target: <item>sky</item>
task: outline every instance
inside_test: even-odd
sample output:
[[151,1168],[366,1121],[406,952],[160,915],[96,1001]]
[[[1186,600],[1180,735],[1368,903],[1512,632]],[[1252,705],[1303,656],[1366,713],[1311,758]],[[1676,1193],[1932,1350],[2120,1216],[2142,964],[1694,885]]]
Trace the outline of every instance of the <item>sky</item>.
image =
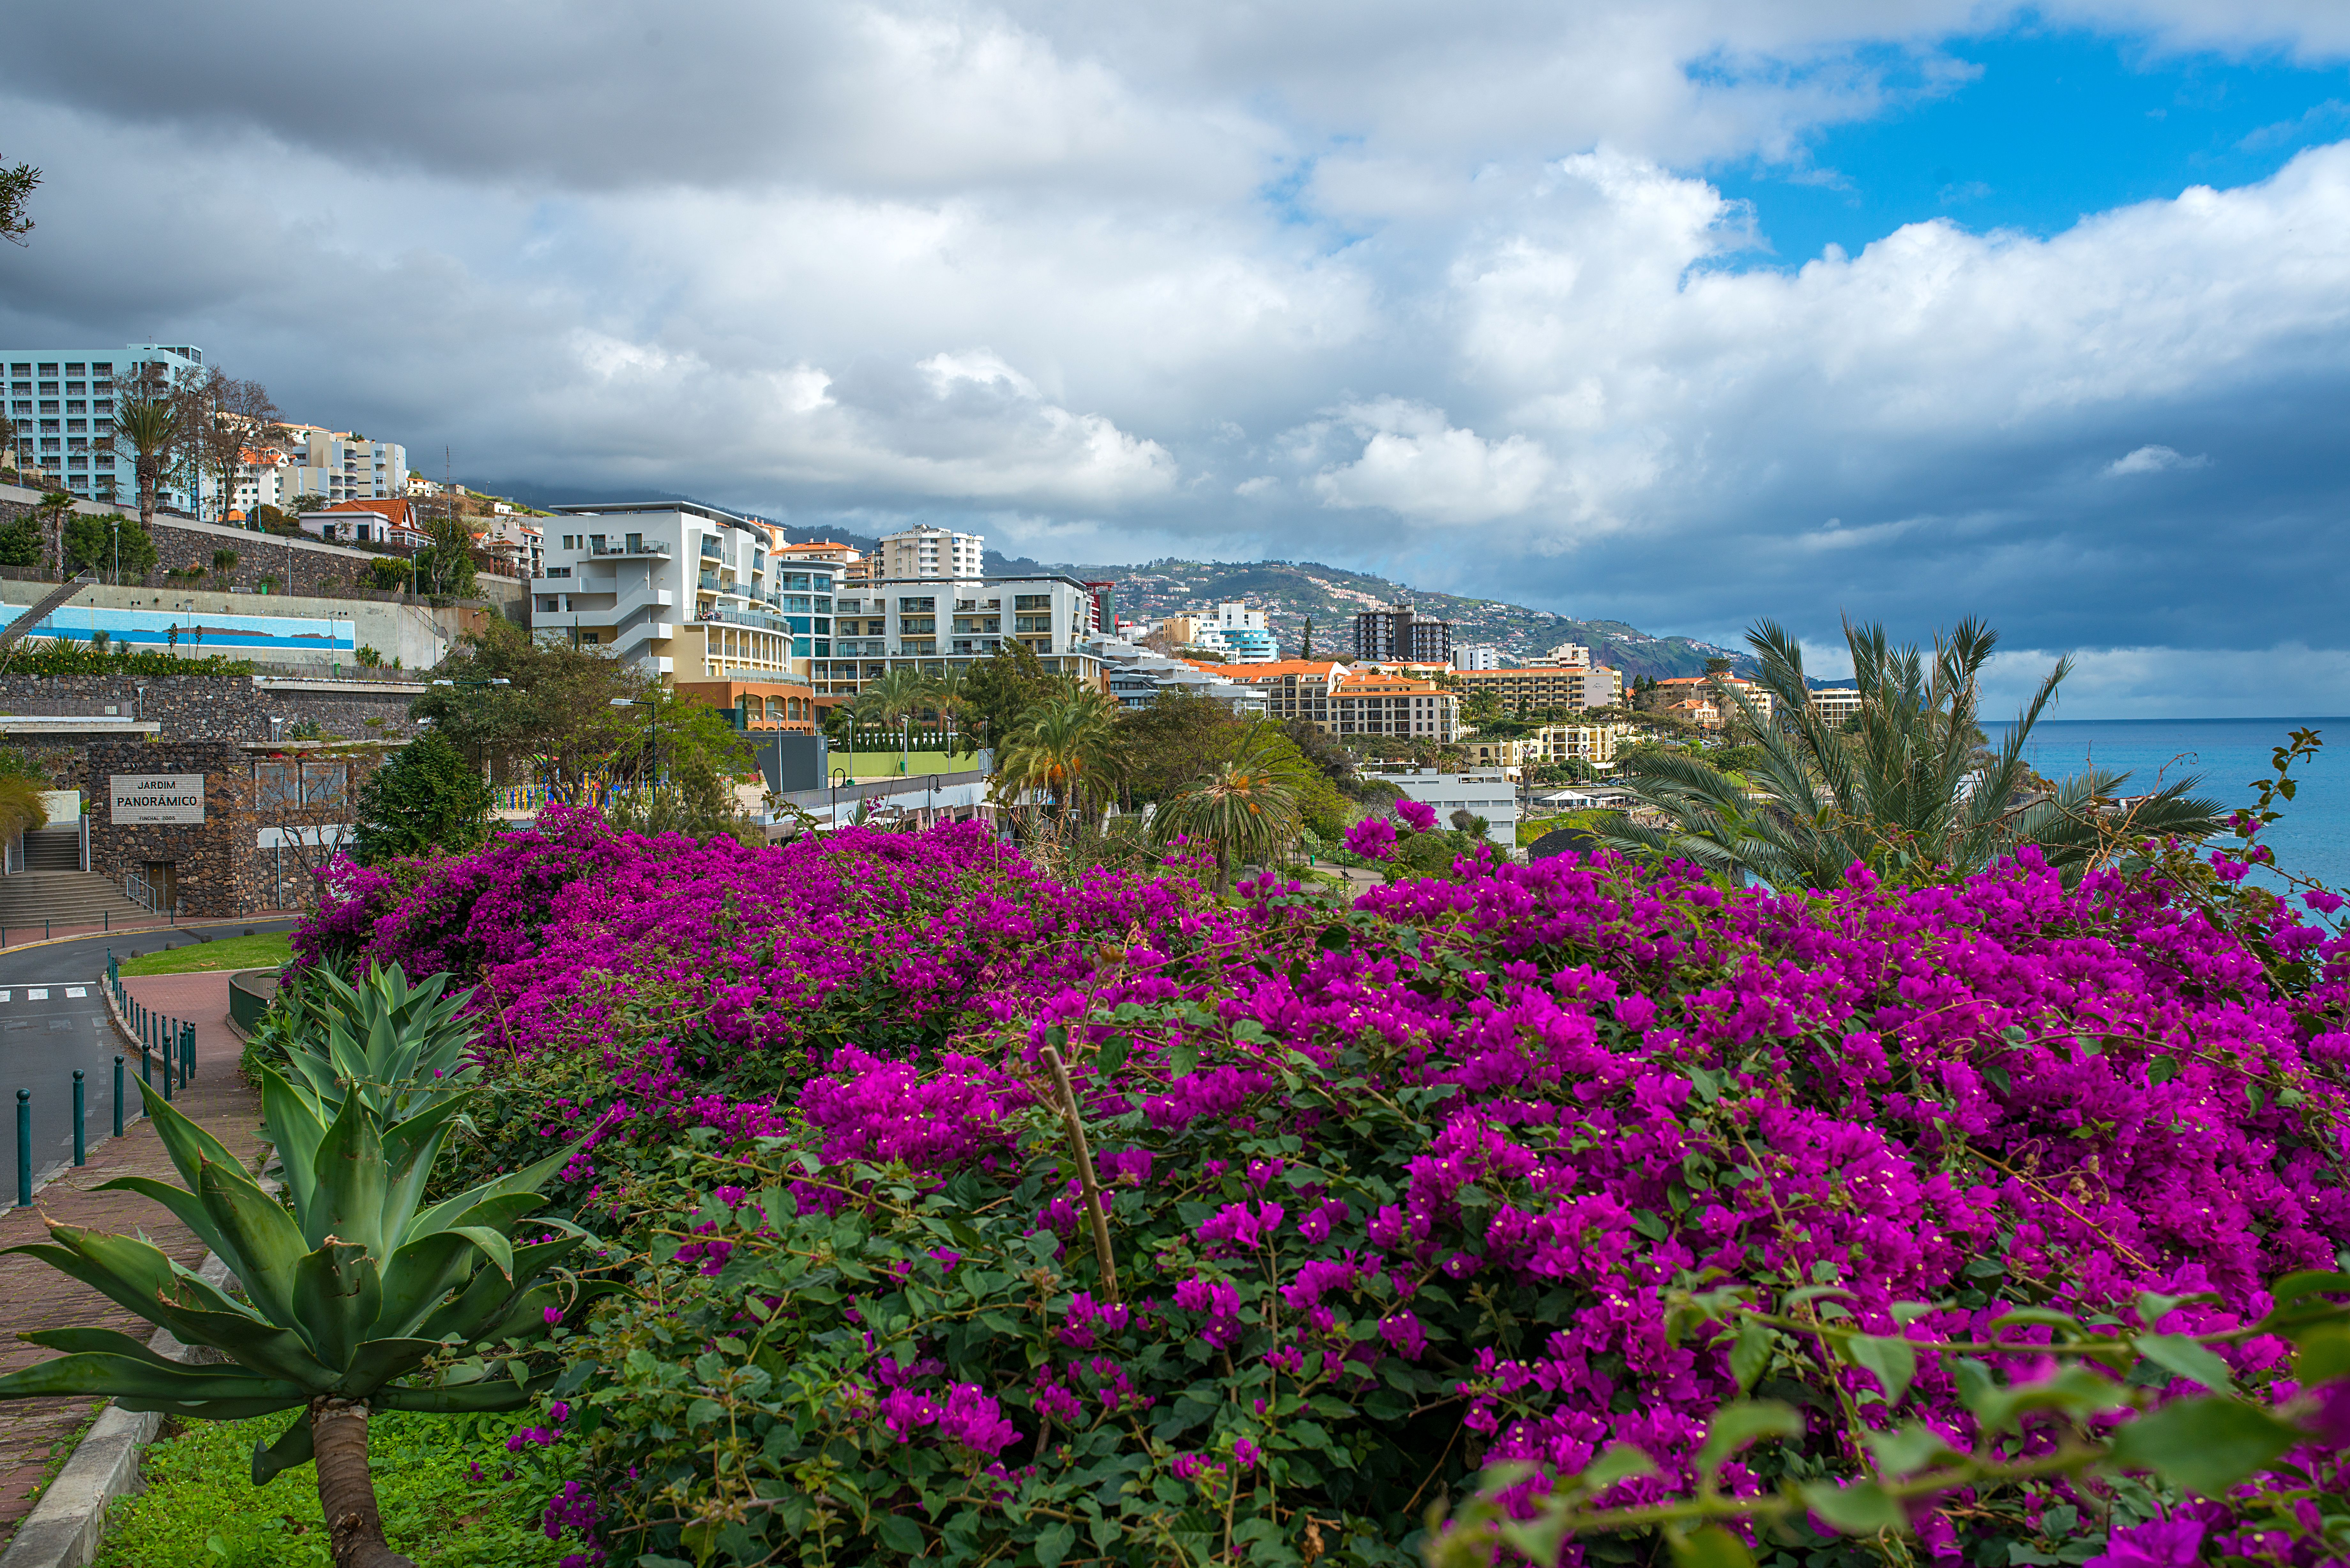
[[[2003,633],[1994,707],[2072,652],[2064,718],[2350,714],[2343,520],[2350,493],[2350,6],[2334,0],[1650,0],[1124,4],[409,4],[395,22],[265,0],[207,6],[43,7],[14,20],[0,78],[0,156],[44,169],[27,246],[0,249],[0,345],[194,342],[228,372],[263,380],[290,417],[404,441],[424,472],[604,494],[680,493],[820,529],[941,522],[1041,560],[1297,559],[1724,642],[1765,616],[1795,628],[1835,675],[1841,619],[1881,620],[1905,639],[1980,616]],[[255,39],[283,40],[283,62],[256,71]]]

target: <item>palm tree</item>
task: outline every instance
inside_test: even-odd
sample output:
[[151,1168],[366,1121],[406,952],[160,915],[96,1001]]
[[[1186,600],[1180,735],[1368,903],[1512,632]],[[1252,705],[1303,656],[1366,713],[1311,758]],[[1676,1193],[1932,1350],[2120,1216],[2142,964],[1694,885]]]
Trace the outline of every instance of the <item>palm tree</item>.
[[124,402],[116,419],[116,433],[135,451],[135,471],[141,525],[151,530],[160,476],[179,433],[179,418],[168,400],[145,397]]
[[1072,688],[1065,696],[1033,708],[1005,739],[997,764],[993,791],[999,800],[1014,800],[1032,790],[1053,795],[1059,823],[1065,828],[1071,811],[1089,800],[1105,804],[1130,764],[1127,742],[1118,726],[1118,709],[1113,701],[1096,688]]
[[1211,771],[1190,784],[1159,808],[1152,826],[1154,837],[1162,844],[1178,835],[1209,842],[1216,857],[1218,893],[1229,890],[1233,865],[1244,860],[1268,865],[1298,838],[1303,824],[1299,805],[1305,764],[1294,747],[1279,743],[1286,738],[1270,722],[1259,720],[1235,742],[1230,755]]
[[966,754],[976,753],[978,743],[975,727],[966,721],[977,717],[975,695],[970,685],[968,670],[965,667],[950,666],[943,675],[931,680],[929,701],[941,718],[954,724],[961,752]]
[[53,555],[60,583],[68,576],[63,536],[66,520],[73,511],[77,498],[68,491],[60,489],[44,494],[35,509],[42,520],[41,530],[51,540]]
[[899,666],[860,691],[852,706],[852,718],[871,718],[886,725],[897,725],[901,727],[901,773],[910,751],[910,722],[913,716],[933,705],[933,681],[910,666]]
[[2223,825],[2219,803],[2188,796],[2200,778],[2179,779],[2120,811],[2115,802],[2129,774],[2094,770],[2044,789],[2024,758],[2032,731],[2073,666],[2069,657],[2058,659],[1995,753],[1986,748],[1978,721],[1981,674],[1997,643],[1997,632],[1971,618],[1936,643],[1930,667],[1918,648],[1892,648],[1880,626],[1845,628],[1861,703],[1854,733],[1824,719],[1811,704],[1799,642],[1782,626],[1764,620],[1748,634],[1760,658],[1759,683],[1772,694],[1776,722],[1740,689],[1721,682],[1720,697],[1739,710],[1762,756],[1745,771],[1751,793],[1696,758],[1660,751],[1633,753],[1621,769],[1638,801],[1666,825],[1620,826],[1606,836],[1612,847],[1638,855],[1688,859],[1725,878],[1753,877],[1779,888],[1841,887],[1852,864],[1897,878],[1970,874],[2029,844],[2073,881],[2119,846],[2152,836],[2205,836]]

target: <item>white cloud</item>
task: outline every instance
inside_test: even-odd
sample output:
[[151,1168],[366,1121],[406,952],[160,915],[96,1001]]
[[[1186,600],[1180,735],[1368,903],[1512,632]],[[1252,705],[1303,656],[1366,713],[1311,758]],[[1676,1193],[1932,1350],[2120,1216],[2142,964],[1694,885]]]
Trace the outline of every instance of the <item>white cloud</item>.
[[2137,448],[2106,466],[2104,473],[2116,477],[2204,467],[2209,464],[2208,455],[2189,457],[2166,445],[2149,444]]
[[1523,513],[1534,502],[1555,465],[1540,446],[1522,434],[1489,442],[1472,431],[1451,427],[1440,410],[1390,398],[1342,410],[1339,418],[1365,441],[1358,457],[1350,463],[1326,469],[1314,478],[1314,489],[1326,506],[1339,508],[1379,507],[1405,517],[1448,524],[1480,523]]
[[[2026,15],[2002,0],[1411,4],[1398,0],[1074,8],[1041,0],[826,0],[798,7],[415,4],[370,59],[402,92],[352,95],[329,74],[294,72],[266,93],[229,93],[254,36],[296,36],[309,16],[288,0],[245,0],[233,27],[190,10],[115,37],[91,7],[48,6],[12,30],[8,152],[47,168],[32,248],[7,254],[0,334],[21,343],[181,336],[269,384],[296,416],[391,433],[479,478],[675,492],[815,518],[953,517],[1097,561],[1167,550],[1325,558],[1661,629],[1736,627],[1766,613],[1831,636],[1839,608],[1923,631],[1980,610],[2036,645],[2258,648],[2278,623],[2325,628],[2350,579],[2334,535],[2345,501],[2332,412],[2350,392],[2350,144],[2304,152],[2269,182],[2139,202],[2043,238],[1924,222],[1784,271],[1764,267],[1761,219],[1690,170],[1755,157],[1796,178],[1816,130],[1954,88],[1966,71],[1943,45]],[[2334,57],[2350,48],[2350,9],[2321,0],[2054,0],[2033,17],[2137,29],[2147,45]],[[2136,481],[2208,463],[2230,489],[2222,521],[2206,485]],[[162,259],[122,243],[124,213],[179,240]]]

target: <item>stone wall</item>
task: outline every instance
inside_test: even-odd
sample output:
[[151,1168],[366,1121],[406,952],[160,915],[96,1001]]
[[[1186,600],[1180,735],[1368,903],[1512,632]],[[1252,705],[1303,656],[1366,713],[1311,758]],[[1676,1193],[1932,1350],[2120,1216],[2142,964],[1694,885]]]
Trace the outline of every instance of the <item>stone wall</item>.
[[[355,740],[413,738],[416,729],[408,706],[426,687],[360,680],[281,682],[264,677],[36,676],[0,674],[0,712],[20,717],[114,714],[159,721],[163,742],[201,741],[265,742],[288,738],[290,732],[315,723],[326,735]],[[273,731],[271,718],[282,721]]]
[[[201,566],[208,570],[200,586],[221,592],[234,587],[258,594],[264,577],[273,579],[273,593],[334,597],[402,598],[400,594],[369,587],[371,562],[382,556],[309,539],[298,539],[158,514],[151,530],[160,558],[143,586],[161,587],[196,586],[165,577],[170,570]],[[481,596],[519,624],[526,620],[527,589],[521,582],[484,574],[479,578]],[[38,493],[8,485],[0,489],[0,526],[36,508]],[[234,552],[239,559],[227,573],[211,572],[215,555],[223,549]],[[82,502],[77,510],[99,515],[111,514],[114,507]],[[135,516],[136,506],[124,505],[123,514]]]
[[[381,752],[296,747],[274,750],[220,741],[102,741],[90,742],[82,753],[79,785],[89,804],[90,868],[120,887],[135,872],[146,872],[160,894],[166,877],[182,914],[193,918],[236,917],[259,909],[309,906],[314,889],[304,860],[320,860],[324,855],[265,847],[263,837],[317,826],[348,826],[367,778],[382,759]],[[204,815],[201,823],[119,824],[114,820],[112,782],[117,775],[203,774]],[[269,810],[258,800],[254,771],[257,763],[302,762],[343,763],[348,770],[345,797],[329,806]]]

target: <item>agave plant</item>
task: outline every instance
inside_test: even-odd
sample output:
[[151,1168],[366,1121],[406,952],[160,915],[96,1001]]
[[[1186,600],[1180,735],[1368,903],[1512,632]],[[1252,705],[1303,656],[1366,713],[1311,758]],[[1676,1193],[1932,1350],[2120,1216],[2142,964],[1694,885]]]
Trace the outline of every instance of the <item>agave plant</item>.
[[437,974],[411,987],[402,968],[371,968],[364,983],[354,987],[328,970],[317,969],[302,975],[280,992],[286,1028],[270,1036],[288,1062],[290,1081],[303,1086],[328,1119],[338,1110],[348,1085],[369,1097],[387,1123],[403,1120],[478,1078],[478,1066],[466,1059],[478,1030],[463,1012],[471,992],[448,992],[449,974]]
[[1723,683],[1721,692],[1752,732],[1762,761],[1745,769],[1751,791],[1694,757],[1635,753],[1619,770],[1638,799],[1663,826],[1626,825],[1605,835],[1611,846],[1629,853],[1691,860],[1725,877],[1752,877],[1782,889],[1838,888],[1852,864],[1899,877],[1972,873],[2024,845],[2033,845],[2071,880],[2122,846],[2151,837],[2209,836],[2222,825],[2219,804],[2189,796],[2199,778],[2171,781],[2123,811],[2116,799],[2130,775],[2097,769],[2047,787],[2027,763],[2030,735],[2071,669],[2070,658],[2058,659],[1995,751],[1984,747],[1978,722],[1981,676],[1999,639],[1995,631],[1971,619],[1938,640],[1930,662],[1918,649],[1892,647],[1881,627],[1846,627],[1861,707],[1856,732],[1846,733],[1812,705],[1799,640],[1769,620],[1748,634],[1776,713],[1767,718],[1742,689]]
[[[161,1356],[130,1335],[92,1327],[26,1334],[63,1355],[0,1378],[0,1398],[108,1394],[130,1409],[220,1420],[297,1411],[276,1441],[256,1444],[252,1469],[256,1485],[312,1459],[338,1568],[386,1568],[409,1562],[386,1546],[368,1461],[368,1415],[380,1409],[470,1413],[516,1408],[532,1400],[553,1375],[533,1379],[507,1357],[509,1376],[489,1376],[481,1359],[439,1384],[419,1376],[434,1359],[465,1348],[534,1341],[612,1286],[577,1281],[562,1271],[590,1238],[566,1220],[532,1215],[545,1204],[537,1190],[577,1146],[433,1204],[423,1198],[441,1145],[473,1092],[417,1090],[408,1074],[439,1053],[403,1034],[371,1027],[364,1050],[344,1037],[331,1097],[266,1067],[261,1071],[265,1132],[281,1159],[286,1202],[274,1199],[218,1140],[141,1085],[148,1110],[185,1186],[139,1177],[119,1178],[100,1189],[137,1191],[162,1204],[228,1264],[243,1297],[213,1286],[145,1241],[52,1224],[49,1242],[9,1249],[38,1258],[191,1344],[218,1349],[231,1365],[185,1365]],[[378,1002],[405,992],[405,977],[370,976]]]

